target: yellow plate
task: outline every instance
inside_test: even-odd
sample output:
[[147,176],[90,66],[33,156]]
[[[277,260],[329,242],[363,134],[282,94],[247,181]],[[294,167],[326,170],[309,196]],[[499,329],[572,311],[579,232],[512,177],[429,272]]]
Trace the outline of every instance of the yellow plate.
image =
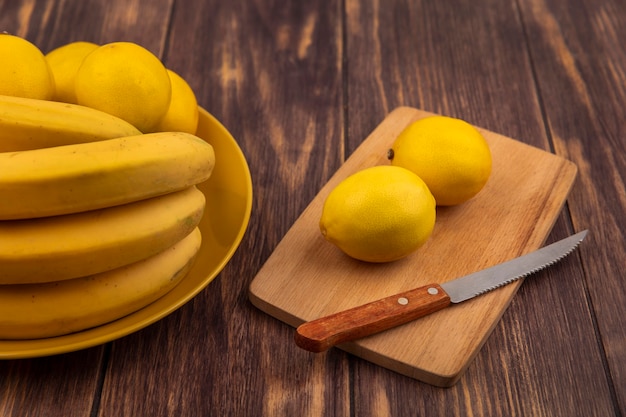
[[221,123],[205,110],[201,108],[197,135],[213,145],[216,156],[216,164],[211,178],[197,187],[207,195],[207,205],[200,227],[202,234],[202,244],[197,261],[188,275],[170,292],[155,302],[132,314],[107,324],[84,331],[59,337],[29,340],[0,340],[0,359],[13,359],[46,356],[74,351],[102,344],[135,332],[157,321],[176,310],[189,301],[208,285],[221,271],[233,255],[240,243],[247,228],[252,206],[252,183],[248,165],[241,150],[233,137]]

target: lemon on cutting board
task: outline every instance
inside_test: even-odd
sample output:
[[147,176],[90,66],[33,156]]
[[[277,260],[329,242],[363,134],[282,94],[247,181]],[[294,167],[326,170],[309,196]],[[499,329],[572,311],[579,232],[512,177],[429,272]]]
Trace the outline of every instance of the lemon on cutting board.
[[369,262],[387,262],[400,259],[412,253],[425,243],[432,233],[435,224],[436,212],[435,200],[424,182],[417,175],[406,169],[385,164],[364,169],[353,174],[342,181],[332,190],[325,200],[319,225],[324,238],[334,244],[346,254],[356,259]]
[[460,204],[475,196],[486,184],[491,173],[492,165],[492,158],[489,146],[482,134],[472,125],[460,119],[437,115],[421,119],[407,126],[396,139],[391,148],[388,155],[392,165],[409,169],[423,179],[432,193],[438,205],[447,206]]

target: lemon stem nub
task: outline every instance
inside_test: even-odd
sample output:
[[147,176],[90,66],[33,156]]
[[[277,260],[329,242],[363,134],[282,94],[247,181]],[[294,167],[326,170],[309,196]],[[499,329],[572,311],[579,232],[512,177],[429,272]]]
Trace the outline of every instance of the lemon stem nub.
[[389,160],[393,160],[394,156],[394,151],[391,147],[387,152],[387,157]]

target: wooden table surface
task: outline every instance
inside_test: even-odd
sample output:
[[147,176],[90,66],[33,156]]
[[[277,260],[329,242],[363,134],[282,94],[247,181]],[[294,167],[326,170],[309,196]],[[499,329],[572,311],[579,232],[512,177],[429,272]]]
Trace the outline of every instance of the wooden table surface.
[[[626,4],[621,0],[310,0],[304,1],[224,0],[0,0],[0,29],[27,38],[46,52],[69,41],[132,41],[147,47],[190,82],[201,104],[230,130],[248,159],[255,193],[249,228],[238,251],[216,280],[184,307],[143,330],[104,345],[49,357],[0,361],[0,416],[416,416],[626,416],[626,247],[622,231],[626,228],[625,159],[626,55]],[[295,220],[334,172],[390,110],[403,105],[452,116],[568,158],[578,166],[579,175],[548,242],[587,228],[591,233],[574,256],[524,282],[507,311],[463,377],[451,388],[436,388],[372,364],[335,348],[321,355],[303,351],[293,344],[293,329],[250,305],[247,292],[251,281]]]

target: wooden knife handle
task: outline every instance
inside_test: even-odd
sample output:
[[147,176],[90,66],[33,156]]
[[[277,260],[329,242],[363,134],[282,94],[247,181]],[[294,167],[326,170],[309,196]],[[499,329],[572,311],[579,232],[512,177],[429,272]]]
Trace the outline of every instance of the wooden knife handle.
[[450,305],[450,297],[438,284],[432,284],[391,296],[359,306],[302,324],[296,329],[295,341],[298,346],[311,352],[321,352],[335,345],[345,342],[354,340],[392,328],[442,309]]

